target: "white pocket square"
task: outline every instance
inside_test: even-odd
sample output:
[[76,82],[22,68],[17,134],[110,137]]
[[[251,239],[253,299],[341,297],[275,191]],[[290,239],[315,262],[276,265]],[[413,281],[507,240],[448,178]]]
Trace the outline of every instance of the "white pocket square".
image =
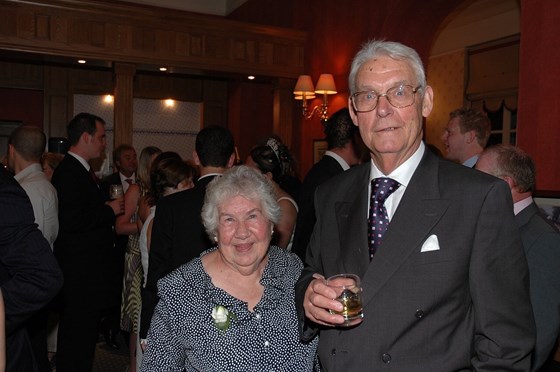
[[424,243],[421,249],[421,252],[426,252],[439,250],[440,249],[438,239],[436,235],[435,234],[430,236],[429,236],[425,242]]

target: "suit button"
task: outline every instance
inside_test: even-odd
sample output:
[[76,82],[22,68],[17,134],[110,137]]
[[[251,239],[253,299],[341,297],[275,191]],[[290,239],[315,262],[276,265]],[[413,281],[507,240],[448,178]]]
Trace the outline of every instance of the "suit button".
[[416,309],[415,316],[418,320],[419,319],[423,318],[424,314],[424,311],[420,309],[418,309],[417,311]]
[[389,364],[391,362],[392,358],[389,353],[384,353],[382,356],[382,361],[387,364]]
[[332,356],[336,355],[336,349],[333,348],[331,351],[331,355],[334,355]]

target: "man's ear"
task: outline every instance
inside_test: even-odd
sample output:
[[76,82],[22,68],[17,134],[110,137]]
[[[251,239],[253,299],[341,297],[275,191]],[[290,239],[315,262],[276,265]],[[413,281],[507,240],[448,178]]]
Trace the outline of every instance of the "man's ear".
[[510,189],[510,190],[514,190],[516,187],[516,185],[512,177],[506,175],[501,177],[508,185]]
[[192,157],[193,155],[193,160],[195,164],[196,165],[200,167],[201,166],[200,161],[200,160],[196,151],[197,150],[193,150]]
[[236,158],[235,153],[232,153],[229,159],[227,164],[227,168],[229,168],[233,167]]
[[474,130],[472,130],[465,133],[467,143],[469,143],[469,144],[476,140],[476,135]]
[[432,110],[433,106],[433,92],[432,87],[428,85],[425,87],[425,91],[423,96],[422,109],[422,113],[423,117],[428,117]]

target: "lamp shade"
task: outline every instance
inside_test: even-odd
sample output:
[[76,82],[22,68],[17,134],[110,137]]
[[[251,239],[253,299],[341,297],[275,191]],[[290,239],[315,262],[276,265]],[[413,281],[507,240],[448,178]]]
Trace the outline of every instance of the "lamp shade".
[[[306,100],[311,99],[315,99],[316,97],[315,93],[311,93],[307,92],[309,93],[305,94],[305,98]],[[294,97],[295,100],[302,100],[304,96],[296,94]]]
[[296,85],[293,92],[296,95],[302,95],[305,93],[312,93],[314,92],[314,88],[312,80],[310,76],[308,75],[300,75],[298,78]]
[[337,92],[336,88],[332,74],[321,74],[317,83],[317,86],[315,90],[315,93],[320,94],[336,94]]

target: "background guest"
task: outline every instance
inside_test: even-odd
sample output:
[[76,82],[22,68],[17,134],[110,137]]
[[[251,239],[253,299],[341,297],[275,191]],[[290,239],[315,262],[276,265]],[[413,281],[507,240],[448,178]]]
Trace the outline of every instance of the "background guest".
[[33,372],[38,370],[26,329],[27,323],[35,313],[46,306],[55,296],[61,288],[63,281],[62,273],[53,255],[47,240],[43,236],[36,226],[32,206],[24,190],[4,168],[0,166],[0,203],[1,207],[0,220],[0,288],[4,300],[6,335],[6,371],[28,371]]
[[280,247],[291,250],[294,230],[296,223],[298,211],[298,207],[296,202],[279,184],[283,176],[283,170],[281,158],[286,155],[282,155],[283,150],[279,143],[274,139],[270,138],[265,146],[258,146],[253,148],[246,160],[246,164],[251,167],[257,169],[272,181],[277,197],[277,201],[281,209],[281,215],[279,221],[275,224],[274,243]]
[[[146,198],[147,203],[150,207],[150,213],[142,225],[139,242],[144,276],[143,277],[143,283],[146,283],[147,277],[153,217],[155,216],[156,204],[158,200],[168,195],[194,187],[193,178],[196,172],[195,166],[182,160],[178,154],[174,152],[164,152],[157,156],[152,164],[150,176],[151,180],[151,185],[150,190]],[[141,365],[143,355],[141,347],[137,343],[136,348],[136,365],[131,367],[131,371],[135,371],[137,366]],[[138,328],[140,323],[140,319],[138,319]]]
[[[137,231],[129,233],[119,229],[119,217],[116,222],[115,231],[115,239],[114,248],[111,252],[111,264],[112,270],[110,274],[112,282],[111,289],[112,305],[102,322],[101,328],[108,346],[117,350],[121,347],[118,341],[121,328],[125,331],[124,337],[130,337],[128,326],[123,328],[121,325],[121,309],[123,305],[123,299],[122,297],[124,286],[127,281],[122,281],[125,274],[125,258],[129,241],[129,235],[131,235],[133,246],[137,241]],[[122,185],[124,194],[126,194],[130,186],[137,182],[136,175],[138,164],[136,151],[130,144],[121,144],[113,150],[113,165],[116,171],[101,180],[101,187],[108,196],[110,185]],[[129,222],[130,218],[134,215],[137,198],[137,191],[128,203],[132,210],[125,210],[126,217],[120,216],[121,226],[123,221]],[[135,222],[131,224],[129,230],[135,227]]]
[[64,156],[63,154],[51,152],[47,152],[42,155],[41,161],[42,169],[46,176],[49,181],[51,181],[52,175],[54,171],[59,164],[62,160]]
[[[144,202],[149,189],[145,185],[149,183],[149,179],[144,179],[140,182],[130,184],[125,194],[125,204],[124,213],[117,217],[115,225],[116,236],[128,236],[124,260],[124,274],[121,278],[122,287],[120,313],[120,327],[129,337],[130,371],[136,371],[136,349],[138,330],[138,316],[141,306],[141,295],[140,291],[143,275],[139,243],[139,236],[143,221],[138,214]],[[138,174],[144,177],[150,174],[150,170],[153,159],[162,151],[158,148],[150,146],[142,150],[138,169]],[[120,151],[123,157],[124,151]],[[131,156],[128,160],[129,164]]]
[[59,202],[59,234],[54,246],[54,252],[63,272],[65,280],[60,299],[61,310],[57,349],[57,372],[72,372],[91,371],[92,367],[100,319],[112,304],[110,274],[114,234],[113,229],[116,216],[123,212],[124,203],[123,198],[108,201],[107,196],[100,188],[98,180],[88,161],[100,157],[106,146],[104,120],[92,114],[80,113],[69,122],[67,129],[70,146],[69,151],[54,172],[52,182],[56,189]]
[[348,108],[343,108],[333,114],[324,125],[324,131],[327,143],[327,149],[320,161],[313,165],[305,177],[302,186],[300,198],[298,202],[299,208],[298,216],[295,230],[293,251],[304,261],[307,247],[316,219],[313,201],[316,188],[325,181],[359,163],[360,159],[360,154],[357,146],[354,140],[357,134],[357,127],[353,124]]
[[215,179],[208,185],[202,216],[207,233],[218,244],[160,281],[158,286],[161,299],[157,306],[148,338],[148,345],[141,371],[202,370],[212,371],[287,370],[309,371],[313,369],[317,340],[304,343],[299,340],[294,299],[294,285],[303,266],[296,255],[270,244],[274,224],[278,222],[280,212],[273,186],[261,173],[246,166],[238,166],[226,172],[222,177]]
[[[8,140],[8,160],[9,166],[15,173],[14,177],[22,187],[30,199],[33,209],[34,217],[39,229],[47,240],[52,250],[53,245],[58,233],[58,203],[56,190],[42,170],[40,162],[46,145],[46,137],[41,129],[31,126],[20,126],[12,132]],[[47,322],[50,309],[46,307],[38,312],[28,323],[28,330],[37,362],[39,371],[44,372],[50,371],[50,365],[47,347]]]
[[284,144],[279,136],[275,135],[272,135],[261,140],[256,144],[259,146],[266,146],[270,142],[275,142],[279,149],[280,160],[282,167],[282,176],[279,178],[278,183],[282,189],[288,193],[296,202],[300,197],[302,183],[300,179],[296,176],[297,172],[297,164],[288,147]]
[[509,145],[495,145],[484,150],[481,154],[476,165],[477,169],[502,179],[508,184],[512,195],[515,219],[519,227],[529,268],[531,301],[536,325],[536,343],[533,355],[531,371],[539,371],[546,361],[551,359],[551,354],[555,349],[555,344],[560,332],[560,276],[558,271],[560,267],[560,233],[540,212],[532,197],[535,186],[536,174],[534,162],[529,155],[517,147]]
[[200,216],[207,184],[214,178],[222,173],[233,165],[235,159],[233,135],[226,128],[218,126],[209,126],[204,128],[197,134],[193,156],[195,163],[199,168],[201,177],[195,182],[195,186],[191,189],[176,193],[159,201],[154,219],[153,226],[148,275],[145,287],[142,292],[142,309],[140,338],[145,340],[154,309],[158,301],[157,290],[157,281],[170,272],[198,255],[212,244],[205,233]]
[[461,108],[450,113],[450,119],[442,137],[445,148],[444,158],[463,164],[465,166],[473,168],[477,160],[479,155],[485,147],[491,134],[491,126],[490,121],[486,115],[479,111],[472,109]]

